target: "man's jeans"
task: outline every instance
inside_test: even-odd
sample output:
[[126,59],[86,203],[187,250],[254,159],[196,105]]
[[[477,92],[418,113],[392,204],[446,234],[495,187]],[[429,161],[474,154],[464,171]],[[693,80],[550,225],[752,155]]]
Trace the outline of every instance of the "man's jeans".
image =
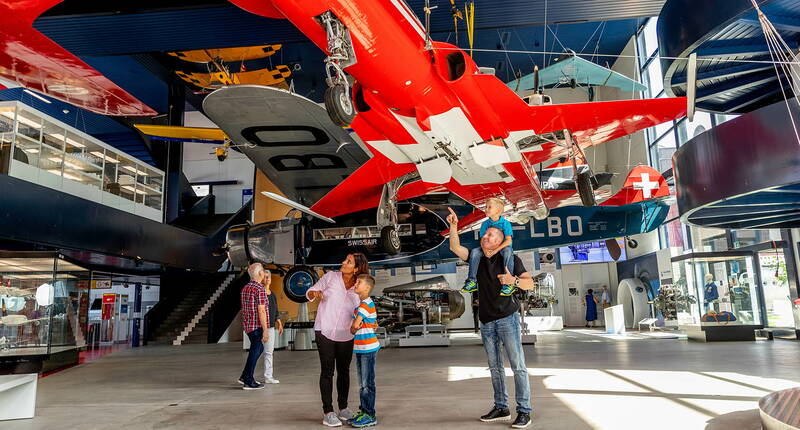
[[517,404],[517,412],[529,414],[532,410],[530,400],[531,392],[522,345],[520,315],[515,313],[504,318],[486,323],[481,325],[481,333],[484,346],[488,359],[494,394],[495,407],[501,409],[508,409],[508,395],[505,384],[505,373],[503,364],[502,351],[504,347],[514,374],[515,390],[515,396]]
[[259,328],[248,333],[247,333],[250,343],[250,347],[245,367],[240,378],[245,382],[246,385],[254,385],[258,382],[254,378],[254,372],[257,362],[263,351],[263,346],[262,342],[263,332],[263,328]]
[[[469,263],[469,268],[468,279],[476,280],[478,268],[480,263],[480,260],[484,255],[482,248],[477,247],[470,250]],[[509,272],[513,274],[515,265],[514,262],[514,256],[512,246],[506,246],[499,252],[504,262],[505,267],[508,268]]]
[[273,379],[273,354],[275,343],[276,332],[275,328],[271,327],[268,330],[269,337],[268,341],[263,343],[264,365],[264,372],[265,380]]
[[360,407],[361,411],[375,417],[376,386],[375,385],[375,370],[377,351],[368,353],[355,353],[356,359],[357,370],[360,386]]

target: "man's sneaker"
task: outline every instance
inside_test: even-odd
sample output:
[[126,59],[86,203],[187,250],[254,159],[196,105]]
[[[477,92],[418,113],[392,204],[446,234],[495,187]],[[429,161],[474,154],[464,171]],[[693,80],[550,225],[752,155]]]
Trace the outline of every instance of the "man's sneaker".
[[505,421],[510,420],[511,415],[509,409],[500,409],[494,406],[491,411],[485,415],[481,416],[480,420],[484,422]]
[[502,296],[510,296],[515,292],[516,288],[514,285],[506,284],[504,284],[501,289],[500,294]]
[[475,280],[471,279],[467,279],[463,287],[460,291],[464,293],[472,293],[478,290],[478,285]]
[[360,428],[373,426],[377,425],[377,418],[371,415],[365,413],[362,414],[356,419],[351,422],[351,425],[356,428]]
[[364,412],[360,410],[355,413],[355,414],[351,419],[347,420],[348,425],[349,424],[352,424],[354,420],[355,421],[358,420],[364,413]]
[[267,384],[279,384],[280,382],[279,380],[272,378],[266,378],[264,383]]
[[334,412],[329,412],[324,415],[324,420],[323,418],[322,424],[329,427],[338,427],[342,425],[342,423],[339,418],[338,418]]
[[263,389],[265,385],[261,383],[256,382],[255,384],[244,384],[242,388],[244,389],[242,390],[258,390]]
[[511,426],[513,428],[518,428],[520,429],[528,427],[531,423],[531,419],[530,414],[520,412]]
[[343,421],[347,421],[352,419],[354,416],[352,412],[349,408],[345,408],[345,409],[340,410],[338,414],[338,418]]
[[244,379],[240,377],[240,378],[237,379],[237,382],[241,385],[245,385],[245,383]]

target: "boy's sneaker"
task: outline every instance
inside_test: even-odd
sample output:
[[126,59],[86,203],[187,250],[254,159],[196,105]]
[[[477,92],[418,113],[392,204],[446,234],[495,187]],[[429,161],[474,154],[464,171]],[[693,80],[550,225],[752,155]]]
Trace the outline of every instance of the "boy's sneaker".
[[363,411],[359,410],[351,419],[347,420],[347,423],[352,425],[352,423],[360,418],[364,413]]
[[501,289],[500,294],[502,296],[506,296],[504,297],[510,296],[516,291],[516,287],[514,285],[508,284],[504,284]]
[[520,412],[511,426],[513,428],[517,428],[519,429],[528,427],[531,423],[531,419],[530,414]]
[[337,427],[342,426],[342,423],[338,417],[337,417],[335,412],[329,412],[324,415],[324,418],[322,424],[329,427]]
[[505,421],[510,420],[511,415],[509,409],[500,409],[496,407],[492,407],[494,408],[488,413],[480,417],[480,420],[484,422]]
[[242,390],[259,390],[264,388],[264,385],[265,384],[256,382],[256,383],[251,385],[249,384],[244,384],[242,388],[244,389]]
[[460,291],[464,293],[472,293],[478,290],[478,285],[475,280],[471,279],[467,279],[463,287]]
[[280,381],[274,378],[267,378],[264,383],[267,384],[279,384],[280,382]]
[[356,428],[360,428],[373,426],[377,425],[377,418],[368,414],[364,413],[357,418],[351,422],[351,425]]

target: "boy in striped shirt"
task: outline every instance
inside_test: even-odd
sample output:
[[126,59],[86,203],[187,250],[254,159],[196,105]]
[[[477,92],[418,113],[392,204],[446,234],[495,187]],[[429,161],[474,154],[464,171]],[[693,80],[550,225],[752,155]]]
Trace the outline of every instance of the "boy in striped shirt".
[[374,329],[378,328],[376,308],[374,303],[369,296],[375,284],[375,280],[370,274],[360,274],[357,279],[354,289],[361,300],[359,306],[355,309],[351,331],[355,336],[354,349],[360,386],[360,410],[348,423],[357,428],[372,426],[377,424],[375,408],[376,391],[375,384],[375,373],[376,355],[381,346]]

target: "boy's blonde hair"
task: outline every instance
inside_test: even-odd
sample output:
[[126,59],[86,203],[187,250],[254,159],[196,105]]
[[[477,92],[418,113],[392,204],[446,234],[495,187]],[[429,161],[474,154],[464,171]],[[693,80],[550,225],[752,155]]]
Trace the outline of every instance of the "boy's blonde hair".
[[375,278],[370,274],[362,274],[358,275],[357,280],[362,280],[369,285],[370,289],[370,293],[371,293],[375,285]]
[[505,207],[505,202],[501,199],[497,197],[492,197],[487,200],[486,204],[487,208],[492,203],[496,204],[503,208]]

